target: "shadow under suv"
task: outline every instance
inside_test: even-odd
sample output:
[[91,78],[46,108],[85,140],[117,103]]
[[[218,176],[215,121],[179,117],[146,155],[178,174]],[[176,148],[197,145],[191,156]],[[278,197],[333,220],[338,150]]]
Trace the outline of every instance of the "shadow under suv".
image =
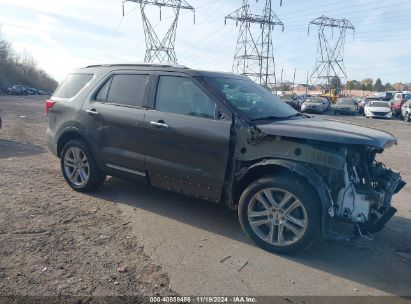
[[[228,206],[237,211],[242,228],[253,241],[264,249],[279,253],[287,253],[307,247],[321,235],[327,239],[345,239],[380,231],[397,210],[391,206],[392,196],[405,185],[400,176],[375,160],[376,155],[397,142],[392,135],[381,131],[339,122],[310,117],[299,113],[269,91],[244,77],[225,73],[198,71],[179,66],[157,65],[121,65],[97,65],[79,69],[71,73],[46,103],[48,118],[47,138],[50,150],[60,158],[63,176],[69,185],[77,191],[92,191],[103,183],[107,175],[143,182],[159,188],[167,189]],[[354,228],[352,235],[335,234],[329,224],[336,220],[351,222]]]

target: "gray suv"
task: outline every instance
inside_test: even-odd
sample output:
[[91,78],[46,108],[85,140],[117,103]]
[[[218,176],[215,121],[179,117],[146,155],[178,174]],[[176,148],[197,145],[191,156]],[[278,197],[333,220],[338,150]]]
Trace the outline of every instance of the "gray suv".
[[[180,66],[158,65],[97,65],[79,69],[71,73],[46,103],[48,118],[47,138],[50,150],[60,158],[62,173],[69,186],[78,191],[92,191],[103,183],[107,175],[143,182],[156,187],[170,190],[224,205],[238,211],[239,220],[244,231],[258,246],[276,253],[289,253],[309,246],[320,236],[326,239],[353,239],[358,236],[380,231],[397,210],[391,206],[391,199],[405,184],[398,173],[393,172],[375,159],[376,154],[396,143],[396,139],[387,133],[354,125],[311,117],[299,113],[269,91],[244,77],[231,74],[193,70]],[[332,220],[353,223],[353,234],[345,235],[335,233],[330,229]]]

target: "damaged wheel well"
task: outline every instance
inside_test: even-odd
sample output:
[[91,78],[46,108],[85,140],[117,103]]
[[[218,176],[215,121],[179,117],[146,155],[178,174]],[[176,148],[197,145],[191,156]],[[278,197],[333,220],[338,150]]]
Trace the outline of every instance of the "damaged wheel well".
[[237,205],[240,197],[246,187],[256,180],[264,176],[290,176],[302,182],[311,188],[317,197],[318,199],[319,207],[322,208],[322,206],[318,191],[310,184],[309,180],[305,176],[298,174],[290,169],[281,165],[277,164],[272,164],[270,165],[263,165],[253,166],[248,170],[246,174],[239,179],[235,188],[234,197],[234,201],[237,207]]

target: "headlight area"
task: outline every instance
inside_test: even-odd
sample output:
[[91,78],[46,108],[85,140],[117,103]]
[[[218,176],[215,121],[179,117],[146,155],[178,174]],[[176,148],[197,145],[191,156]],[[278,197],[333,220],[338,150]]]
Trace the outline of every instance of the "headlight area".
[[[397,210],[391,205],[393,195],[398,192],[404,187],[405,183],[401,178],[400,174],[388,169],[381,163],[375,161],[375,152],[370,149],[366,149],[362,151],[354,150],[347,151],[347,161],[342,172],[339,170],[339,180],[343,182],[338,186],[334,188],[335,205],[334,206],[334,217],[355,224],[358,234],[375,233],[381,231],[388,220],[394,215]],[[338,178],[334,177],[335,181]]]

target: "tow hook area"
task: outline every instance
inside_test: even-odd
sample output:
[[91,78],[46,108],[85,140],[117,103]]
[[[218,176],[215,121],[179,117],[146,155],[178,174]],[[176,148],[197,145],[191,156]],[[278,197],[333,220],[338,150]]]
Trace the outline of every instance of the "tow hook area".
[[385,225],[397,211],[397,209],[393,207],[390,207],[382,216],[374,221],[371,221],[371,223],[367,229],[365,230],[370,233],[375,233],[379,232],[383,229]]

